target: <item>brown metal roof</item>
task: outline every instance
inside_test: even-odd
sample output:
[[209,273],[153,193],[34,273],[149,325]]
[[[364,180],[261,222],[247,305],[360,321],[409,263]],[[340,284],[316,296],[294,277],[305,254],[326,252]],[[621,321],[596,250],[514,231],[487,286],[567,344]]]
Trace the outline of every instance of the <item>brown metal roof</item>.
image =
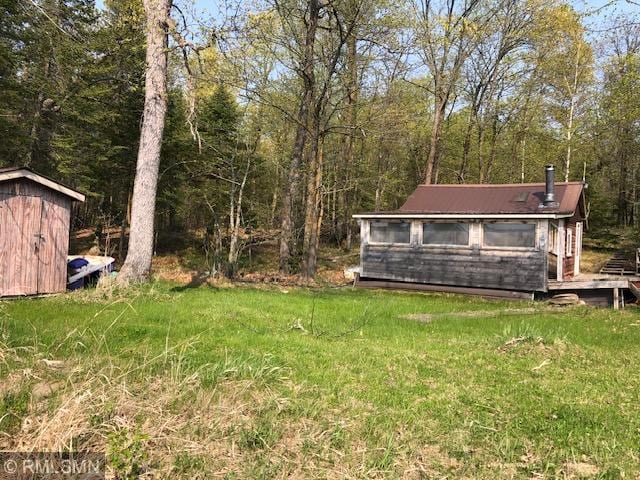
[[396,213],[429,214],[545,214],[572,215],[578,207],[583,189],[583,182],[570,182],[566,183],[555,183],[555,195],[557,206],[542,206],[545,190],[545,183],[490,185],[492,184],[430,185],[419,185],[402,206]]

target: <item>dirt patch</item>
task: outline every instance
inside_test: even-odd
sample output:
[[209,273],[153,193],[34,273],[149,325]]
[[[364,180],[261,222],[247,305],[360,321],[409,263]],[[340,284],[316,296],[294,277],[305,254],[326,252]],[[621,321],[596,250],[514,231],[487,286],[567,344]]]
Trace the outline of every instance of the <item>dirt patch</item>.
[[54,382],[42,381],[33,386],[31,393],[31,398],[36,401],[42,399],[46,398],[51,396],[61,389],[64,385],[60,382]]
[[568,462],[564,465],[563,469],[567,479],[577,479],[592,478],[599,474],[600,471],[598,467],[592,464],[584,462]]
[[518,464],[512,463],[491,462],[487,465],[491,471],[499,472],[499,478],[504,479],[512,479],[517,478],[518,472]]
[[403,478],[411,479],[434,478],[441,478],[444,472],[450,474],[461,468],[461,463],[455,458],[450,456],[442,450],[440,446],[431,444],[433,445],[426,445],[414,453],[408,462],[410,466],[404,469]]
[[0,384],[0,399],[8,395],[14,395],[18,393],[22,388],[26,378],[28,378],[28,375],[25,375],[24,372],[11,372],[5,377],[1,379]]

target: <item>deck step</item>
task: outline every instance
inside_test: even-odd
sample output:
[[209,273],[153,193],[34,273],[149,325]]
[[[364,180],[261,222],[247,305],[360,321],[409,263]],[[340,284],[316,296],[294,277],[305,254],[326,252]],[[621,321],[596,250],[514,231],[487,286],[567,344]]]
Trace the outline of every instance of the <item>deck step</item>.
[[614,253],[610,259],[603,265],[598,273],[605,274],[617,275],[621,276],[636,275],[635,266],[633,261],[627,253],[628,252],[619,251]]

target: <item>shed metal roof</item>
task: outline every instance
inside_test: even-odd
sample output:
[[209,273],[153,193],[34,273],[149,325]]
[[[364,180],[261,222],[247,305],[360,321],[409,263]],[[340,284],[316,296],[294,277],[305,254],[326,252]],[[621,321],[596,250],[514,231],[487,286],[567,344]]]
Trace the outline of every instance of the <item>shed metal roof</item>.
[[21,178],[26,178],[69,197],[77,201],[84,202],[85,200],[85,195],[72,188],[50,178],[35,172],[28,167],[5,167],[0,169],[0,182],[4,182]]
[[[563,183],[557,182],[555,186],[555,204],[550,206],[543,205],[545,190],[545,183],[513,184],[475,184],[419,185],[398,210],[393,212],[377,212],[377,214],[398,216],[402,215],[475,216],[499,215],[512,216],[548,216],[559,217],[572,216],[578,209],[584,186],[583,182],[571,182]],[[357,217],[375,215],[373,213],[356,215]],[[583,212],[577,212],[580,216]]]

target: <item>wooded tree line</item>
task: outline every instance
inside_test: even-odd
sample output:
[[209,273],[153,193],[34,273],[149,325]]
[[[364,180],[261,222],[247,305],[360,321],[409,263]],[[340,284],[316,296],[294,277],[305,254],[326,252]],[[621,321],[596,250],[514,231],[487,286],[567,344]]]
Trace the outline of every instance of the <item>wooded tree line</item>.
[[[587,28],[590,17],[560,0],[404,0],[257,0],[234,4],[210,21],[193,14],[187,4],[157,0],[109,0],[98,10],[93,0],[1,0],[0,9],[0,165],[24,164],[87,192],[89,200],[79,208],[75,226],[126,231],[133,217],[155,220],[157,249],[189,234],[199,240],[211,271],[233,277],[245,246],[262,242],[278,243],[281,270],[314,276],[321,241],[350,249],[356,240],[357,226],[350,217],[354,212],[396,209],[418,183],[501,183],[542,181],[543,164],[555,163],[561,180],[587,180],[591,227],[636,225],[640,191],[640,23],[629,15],[600,23],[597,33]],[[150,8],[167,18],[154,21],[161,42],[153,66],[168,58],[165,127],[146,132],[162,136],[155,216],[148,206],[131,211],[143,113],[149,72],[145,63]],[[122,234],[108,251],[122,257],[126,246]],[[153,158],[153,148],[144,146],[139,152]]]

